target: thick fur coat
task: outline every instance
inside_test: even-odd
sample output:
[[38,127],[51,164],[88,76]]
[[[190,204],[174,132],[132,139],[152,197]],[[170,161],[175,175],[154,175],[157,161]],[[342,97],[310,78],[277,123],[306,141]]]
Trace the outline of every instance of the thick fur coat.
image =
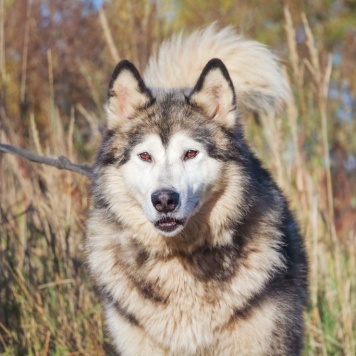
[[88,233],[87,240],[88,262],[93,277],[102,297],[108,328],[117,352],[124,355],[299,355],[302,349],[303,315],[307,291],[307,263],[303,243],[295,220],[282,193],[246,143],[240,120],[246,111],[261,115],[276,115],[288,98],[289,89],[275,58],[262,44],[239,37],[229,28],[218,31],[213,25],[188,37],[178,36],[162,44],[157,55],[152,57],[142,79],[135,67],[128,61],[121,61],[115,69],[109,86],[107,110],[107,129],[96,159],[92,190],[93,207],[87,222]]

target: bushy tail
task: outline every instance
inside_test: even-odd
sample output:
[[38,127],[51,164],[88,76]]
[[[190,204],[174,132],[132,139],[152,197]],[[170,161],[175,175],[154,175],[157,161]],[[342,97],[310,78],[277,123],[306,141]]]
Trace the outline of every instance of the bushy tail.
[[233,81],[237,97],[238,106],[242,109],[261,114],[272,114],[277,113],[288,99],[290,94],[289,84],[283,75],[277,59],[264,45],[255,41],[247,40],[235,33],[230,26],[219,31],[214,24],[195,32],[185,38],[182,33],[164,42],[160,47],[157,54],[153,55],[150,59],[144,74],[145,83],[150,87],[169,88],[193,88],[204,67],[211,58],[220,58],[226,66]]

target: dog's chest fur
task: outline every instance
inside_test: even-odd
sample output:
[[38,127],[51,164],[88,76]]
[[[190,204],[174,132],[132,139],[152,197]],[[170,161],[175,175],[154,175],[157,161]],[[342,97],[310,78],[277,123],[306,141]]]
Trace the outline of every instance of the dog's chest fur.
[[[196,354],[212,348],[218,351],[218,344],[224,341],[223,336],[241,328],[239,335],[239,344],[250,350],[253,344],[253,328],[264,324],[266,338],[273,332],[272,324],[275,317],[275,306],[268,298],[257,300],[255,296],[264,288],[275,271],[284,266],[275,244],[262,236],[257,243],[259,247],[255,249],[256,241],[243,247],[231,246],[208,248],[198,248],[189,254],[177,252],[165,257],[150,256],[141,248],[126,239],[127,231],[118,232],[114,227],[110,228],[108,224],[96,225],[96,229],[106,234],[89,235],[90,263],[104,298],[108,314],[116,316],[115,323],[124,324],[130,329],[140,329],[140,333],[147,336],[151,343],[156,343],[155,350],[166,350],[168,354],[185,350],[187,354]],[[228,347],[233,347],[230,339]],[[246,328],[246,323],[252,326]]]

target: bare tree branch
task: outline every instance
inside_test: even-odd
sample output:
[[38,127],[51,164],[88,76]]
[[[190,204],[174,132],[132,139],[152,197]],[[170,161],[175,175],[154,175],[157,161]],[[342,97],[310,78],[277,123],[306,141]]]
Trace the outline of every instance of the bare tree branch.
[[72,163],[67,157],[61,156],[57,159],[38,155],[32,152],[22,148],[6,144],[0,144],[0,152],[13,154],[25,159],[35,162],[55,167],[62,170],[67,170],[84,175],[90,178],[91,177],[92,169],[89,165],[81,165]]

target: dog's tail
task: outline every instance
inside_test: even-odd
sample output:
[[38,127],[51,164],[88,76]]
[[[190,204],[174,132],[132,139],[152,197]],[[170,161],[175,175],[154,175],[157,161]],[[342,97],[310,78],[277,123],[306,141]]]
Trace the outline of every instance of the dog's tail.
[[153,55],[150,59],[144,74],[145,83],[150,87],[159,88],[193,88],[204,67],[211,58],[220,58],[227,67],[235,88],[238,105],[241,109],[260,114],[275,114],[282,108],[289,98],[290,94],[289,84],[282,72],[277,59],[264,45],[255,41],[247,40],[235,33],[231,26],[218,31],[214,23],[213,24],[201,30],[196,31],[186,38],[183,37],[182,33],[164,42],[160,47],[157,54]]

